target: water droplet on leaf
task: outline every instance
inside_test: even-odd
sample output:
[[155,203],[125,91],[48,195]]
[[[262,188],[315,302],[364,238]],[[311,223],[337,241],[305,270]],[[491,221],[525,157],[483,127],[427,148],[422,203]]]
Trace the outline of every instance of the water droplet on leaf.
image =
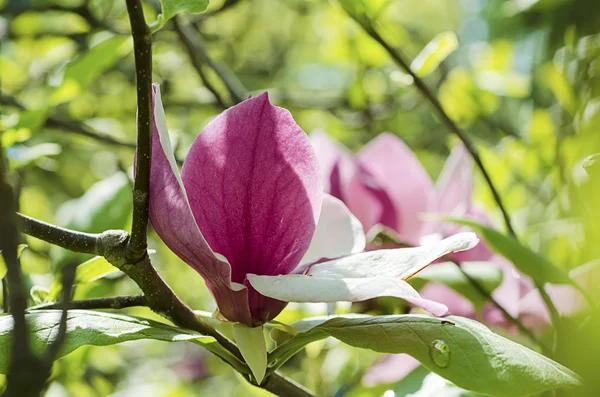
[[445,341],[441,340],[434,340],[431,344],[429,349],[431,358],[438,367],[445,368],[449,365],[450,357],[450,347]]

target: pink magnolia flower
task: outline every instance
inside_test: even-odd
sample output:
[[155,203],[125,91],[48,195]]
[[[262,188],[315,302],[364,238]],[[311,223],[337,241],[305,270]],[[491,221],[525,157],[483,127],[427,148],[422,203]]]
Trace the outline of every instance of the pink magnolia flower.
[[[310,136],[321,166],[321,177],[326,191],[342,200],[368,230],[377,225],[383,225],[393,230],[401,240],[413,245],[438,241],[445,237],[467,230],[465,227],[427,217],[426,213],[462,218],[470,218],[484,224],[490,223],[486,215],[472,200],[473,175],[470,155],[462,144],[456,145],[446,162],[435,185],[414,154],[400,138],[388,133],[380,134],[355,155],[322,132],[316,132]],[[492,262],[504,271],[503,282],[492,294],[512,315],[518,315],[518,302],[521,296],[520,276],[511,263],[492,253],[485,244],[480,244],[473,249],[451,255],[460,262],[479,261]],[[474,318],[477,312],[471,302],[442,283],[430,282],[421,291],[422,296],[445,303],[453,314]],[[489,323],[504,323],[504,318],[501,312],[488,304],[483,310],[484,319]]]
[[271,105],[266,93],[228,109],[209,123],[194,142],[179,174],[170,143],[159,89],[156,84],[153,88],[153,137],[149,217],[156,232],[170,249],[202,276],[216,301],[220,314],[228,320],[255,327],[272,319],[290,302],[318,302],[359,301],[381,296],[395,296],[420,306],[436,315],[444,315],[448,309],[442,304],[424,299],[404,280],[442,255],[471,248],[479,241],[472,233],[461,233],[425,247],[364,252],[365,238],[361,225],[341,201],[323,192],[319,176],[319,165],[309,140],[287,110]]

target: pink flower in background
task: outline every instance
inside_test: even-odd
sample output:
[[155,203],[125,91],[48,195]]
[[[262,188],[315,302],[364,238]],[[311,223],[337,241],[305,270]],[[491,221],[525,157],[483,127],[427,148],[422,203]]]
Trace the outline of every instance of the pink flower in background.
[[153,138],[149,217],[156,232],[170,249],[202,276],[216,301],[221,315],[228,320],[256,326],[272,319],[290,302],[320,302],[359,301],[381,296],[400,297],[437,315],[444,315],[448,309],[442,304],[424,299],[404,280],[438,258],[447,254],[472,248],[479,240],[471,233],[461,233],[425,247],[364,252],[365,238],[362,226],[341,201],[323,192],[319,175],[319,164],[309,140],[287,110],[271,105],[266,94],[245,101],[227,110],[210,122],[195,140],[185,161],[180,176],[171,147],[159,89],[156,84],[153,88]]
[[[489,220],[481,208],[475,205],[472,200],[473,179],[470,155],[461,143],[456,145],[447,160],[435,184],[414,154],[402,140],[389,133],[380,134],[355,155],[321,131],[311,134],[311,139],[321,166],[321,176],[325,190],[342,200],[363,224],[367,231],[377,224],[391,228],[401,240],[413,245],[438,241],[447,236],[467,230],[465,227],[427,217],[426,213],[459,218],[470,218],[480,223],[489,224]],[[451,255],[460,262],[475,261],[492,261],[504,271],[503,283],[494,291],[493,296],[513,315],[518,315],[518,302],[521,296],[520,277],[511,263],[493,254],[483,242],[473,249]],[[421,290],[421,294],[433,300],[445,303],[453,314],[474,318],[477,314],[471,302],[442,283],[431,282]],[[502,312],[488,305],[483,309],[484,321],[491,323],[504,323]]]

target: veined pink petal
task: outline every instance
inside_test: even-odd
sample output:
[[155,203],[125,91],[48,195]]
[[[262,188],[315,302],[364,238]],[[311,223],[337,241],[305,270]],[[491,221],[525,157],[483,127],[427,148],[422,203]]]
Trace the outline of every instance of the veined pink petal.
[[212,292],[223,315],[230,320],[250,323],[250,314],[247,301],[247,288],[242,288],[235,291],[231,288],[230,277],[231,270],[229,264],[216,258],[211,249],[206,242],[195,221],[179,176],[167,130],[165,115],[162,105],[159,86],[155,84],[153,88],[153,140],[149,200],[149,217],[152,224],[157,233],[169,248],[185,262],[196,270],[205,279],[207,286]]
[[431,179],[411,150],[397,137],[389,133],[385,133],[380,135],[364,147],[358,154],[359,160],[389,194],[398,212],[398,226],[397,231],[401,239],[412,244],[418,244],[424,222],[420,219],[421,213],[435,212],[436,208],[435,193]]
[[[297,266],[310,244],[321,207],[322,193],[318,163],[308,137],[295,122],[287,110],[271,105],[266,93],[234,106],[211,121],[197,137],[183,166],[182,177],[194,216],[207,241],[214,251],[224,256],[231,265],[233,282],[246,283],[246,274],[275,275],[290,273]],[[284,307],[283,303],[270,300],[250,291],[249,302],[253,318],[270,319]]]

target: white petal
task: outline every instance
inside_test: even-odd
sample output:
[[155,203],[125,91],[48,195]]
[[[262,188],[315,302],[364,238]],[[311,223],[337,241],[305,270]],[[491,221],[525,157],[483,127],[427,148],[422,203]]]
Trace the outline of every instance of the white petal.
[[267,362],[267,353],[266,344],[263,332],[263,327],[249,327],[240,323],[233,324],[233,334],[236,342],[244,359],[250,368],[258,384],[260,384],[264,378],[266,372]]
[[441,316],[447,314],[447,309],[445,305],[422,298],[415,289],[403,280],[377,277],[359,278],[334,278],[314,277],[303,275],[259,276],[248,273],[247,278],[253,288],[263,295],[276,299],[289,302],[335,302],[342,301],[357,302],[384,296],[401,298],[426,310],[435,315]]
[[334,260],[316,264],[310,268],[308,275],[329,278],[349,278],[376,277],[405,280],[418,272],[437,259],[449,253],[463,251],[474,247],[479,241],[474,233],[460,233],[429,245],[411,248],[387,249],[361,253]]
[[342,201],[328,194],[324,194],[322,204],[321,212],[312,241],[300,264],[312,263],[323,258],[336,258],[347,255],[362,252],[366,245],[366,238],[364,233],[362,224],[350,211]]

